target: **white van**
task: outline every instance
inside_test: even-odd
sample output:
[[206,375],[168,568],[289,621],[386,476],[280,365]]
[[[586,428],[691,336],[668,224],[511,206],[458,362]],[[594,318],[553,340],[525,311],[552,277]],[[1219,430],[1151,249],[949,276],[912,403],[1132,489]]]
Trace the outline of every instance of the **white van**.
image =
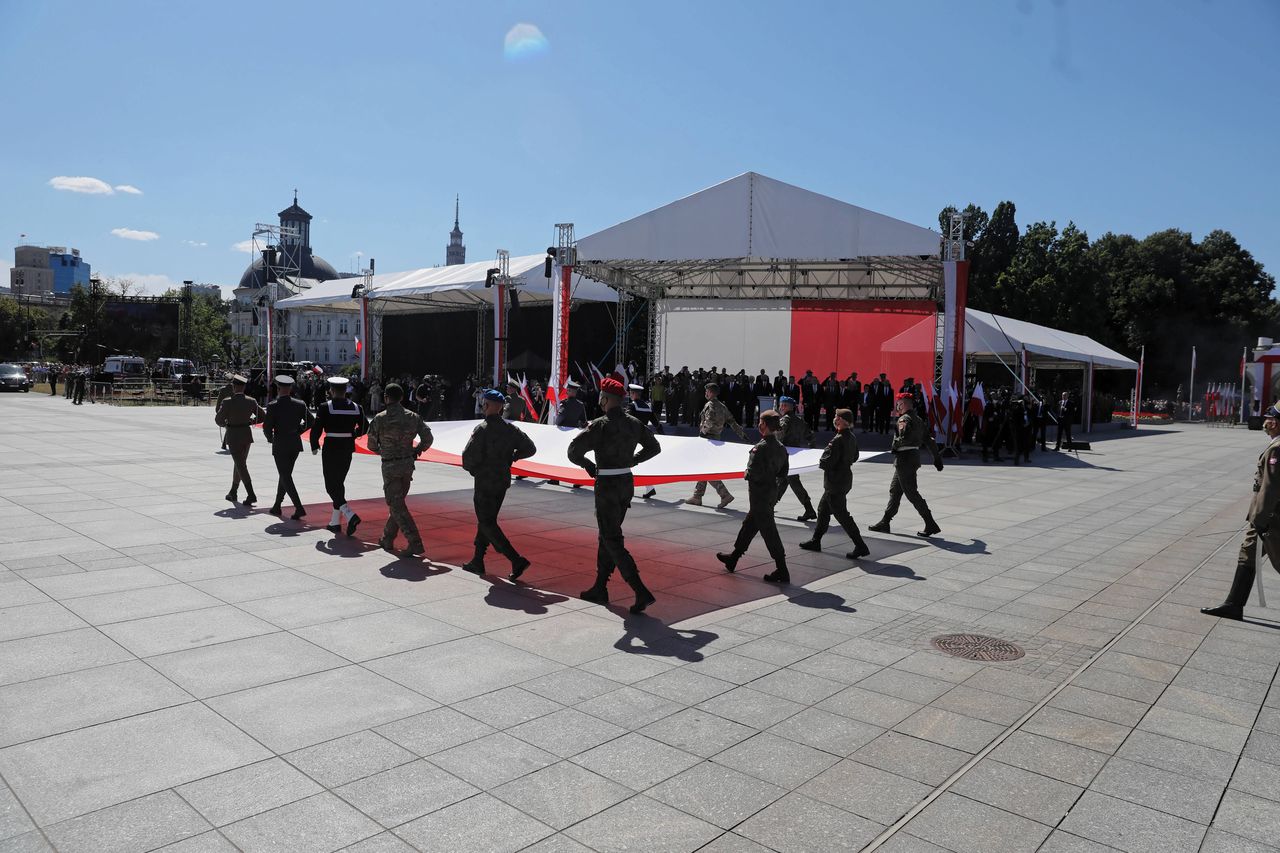
[[188,359],[165,357],[157,359],[152,368],[151,373],[153,379],[166,379],[179,380],[182,376],[196,373],[193,362]]
[[111,381],[120,379],[146,377],[146,364],[144,358],[133,356],[117,356],[109,356],[105,361],[102,372],[111,376]]

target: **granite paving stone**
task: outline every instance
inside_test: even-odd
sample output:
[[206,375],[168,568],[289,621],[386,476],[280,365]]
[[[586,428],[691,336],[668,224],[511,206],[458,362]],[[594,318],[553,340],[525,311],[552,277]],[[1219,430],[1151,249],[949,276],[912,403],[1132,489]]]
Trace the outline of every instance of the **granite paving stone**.
[[248,638],[198,647],[156,656],[148,659],[146,663],[198,698],[206,698],[348,665],[346,660],[286,632],[277,632]]
[[207,708],[189,703],[0,749],[0,772],[40,825],[47,825],[177,785],[267,758],[267,750]]
[[1143,806],[1131,803],[1091,791],[1086,791],[1060,826],[1067,832],[1134,853],[1169,853],[1198,850],[1206,830],[1205,826]]
[[358,667],[350,666],[295,678],[209,699],[210,707],[277,752],[288,752],[428,710],[434,705],[433,701]]
[[67,853],[124,853],[140,849],[149,850],[206,832],[210,826],[205,820],[171,791],[164,791],[54,824],[45,829],[45,834],[58,850]]
[[495,732],[491,726],[448,707],[441,707],[374,728],[376,733],[419,756],[426,757]]
[[[633,796],[634,790],[573,763],[561,761],[504,784],[492,790],[492,794],[517,809],[558,830],[562,830]],[[671,803],[679,808],[680,803]]]
[[1235,790],[1229,789],[1223,797],[1212,824],[1215,828],[1259,843],[1274,844],[1280,836],[1280,804],[1274,798],[1266,799]]
[[843,760],[796,789],[799,793],[884,825],[892,824],[931,792],[930,786],[891,772],[850,760]]
[[0,644],[0,686],[129,660],[134,657],[126,650],[92,627],[39,636],[10,640]]
[[1059,823],[1079,797],[1083,789],[1052,778],[990,759],[984,759],[958,780],[952,790],[957,794],[1024,817],[1051,827]]
[[643,850],[655,853],[690,853],[701,848],[722,833],[713,825],[643,795],[636,795],[565,830],[567,835],[598,853],[628,853],[637,849],[637,840],[642,839]]
[[805,853],[819,849],[826,851],[858,851],[881,831],[882,826],[831,806],[796,793],[791,793],[758,813],[739,826],[736,831],[780,853]]
[[460,801],[478,793],[477,788],[425,760],[416,760],[334,789],[343,799],[388,828],[395,827],[428,813]]
[[432,755],[429,761],[485,791],[557,762],[557,756],[536,747],[506,733],[499,732]]
[[960,853],[1016,853],[1020,851],[1035,851],[1048,836],[1052,828],[1029,819],[952,793],[945,793],[927,807],[910,824],[910,831],[914,835]]
[[322,787],[279,758],[274,758],[179,786],[175,791],[213,826],[222,826],[304,798],[320,792]]
[[222,832],[243,853],[303,853],[308,850],[329,853],[381,832],[378,824],[330,792],[322,792],[306,799],[251,817],[223,828]]
[[398,829],[397,833],[420,849],[427,850],[435,849],[453,851],[460,853],[514,853],[553,833],[551,828],[490,795],[484,793],[423,817]]
[[938,785],[967,762],[970,756],[964,752],[895,732],[888,732],[854,753],[851,757],[859,762],[900,774],[930,785]]

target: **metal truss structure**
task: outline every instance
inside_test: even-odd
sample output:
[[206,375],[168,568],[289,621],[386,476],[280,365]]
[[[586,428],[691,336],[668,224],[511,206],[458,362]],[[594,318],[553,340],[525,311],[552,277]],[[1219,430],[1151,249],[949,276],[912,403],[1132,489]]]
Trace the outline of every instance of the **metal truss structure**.
[[278,345],[268,346],[268,325],[264,323],[257,325],[259,340],[254,352],[262,355],[262,364],[250,364],[251,367],[266,366],[270,374],[269,360],[279,360],[281,355],[288,355],[291,348],[288,343],[287,324],[284,313],[277,314],[274,309],[275,303],[281,299],[297,294],[308,287],[301,275],[301,265],[304,248],[299,231],[288,226],[256,223],[251,236],[251,249],[253,257],[262,259],[262,268],[254,274],[261,295],[256,300],[257,306],[265,308],[268,322],[274,321],[277,328],[271,329],[272,341],[284,341],[284,348]]

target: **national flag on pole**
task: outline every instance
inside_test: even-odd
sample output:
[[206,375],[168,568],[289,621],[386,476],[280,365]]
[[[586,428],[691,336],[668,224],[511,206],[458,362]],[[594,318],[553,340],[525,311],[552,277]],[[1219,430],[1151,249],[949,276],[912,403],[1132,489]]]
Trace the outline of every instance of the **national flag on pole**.
[[955,382],[952,382],[948,389],[948,399],[947,403],[949,427],[949,432],[948,439],[951,440],[959,436],[962,430],[960,412],[959,395]]
[[614,370],[614,374],[625,387],[630,384],[630,379],[626,367],[621,363],[616,363]]
[[1145,361],[1145,344],[1141,351],[1136,378],[1134,404],[1131,419],[1132,426],[1137,427],[1139,418],[1139,410],[1141,409],[1143,376]]
[[922,386],[925,398],[925,405],[931,432],[936,439],[940,432],[940,427],[936,405],[936,400],[933,387],[932,382],[924,382]]
[[593,380],[595,388],[599,388],[604,377],[599,368],[593,362],[588,364],[593,374]]
[[982,416],[986,407],[986,403],[984,389],[982,383],[978,382],[975,387],[968,404],[968,409],[969,413],[980,419]]
[[354,339],[355,352],[358,356],[362,351],[362,344],[359,336],[355,336]]
[[526,405],[530,415],[529,420],[533,422],[538,422],[539,416],[528,388],[528,384],[527,375],[522,375],[519,384],[520,394]]

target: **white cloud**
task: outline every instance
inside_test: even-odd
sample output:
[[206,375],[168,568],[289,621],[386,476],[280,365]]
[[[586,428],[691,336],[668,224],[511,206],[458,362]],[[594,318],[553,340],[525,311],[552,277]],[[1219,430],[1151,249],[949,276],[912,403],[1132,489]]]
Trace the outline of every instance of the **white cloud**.
[[114,188],[116,191],[129,194],[142,195],[143,193],[141,190],[131,185],[125,184],[123,185],[116,185]]
[[189,246],[196,247],[205,247],[209,244],[203,241],[183,240],[182,243]]
[[254,254],[254,248],[252,239],[246,239],[233,244],[230,248],[235,251],[250,254]]
[[110,232],[114,235],[123,239],[146,242],[159,239],[160,235],[156,232],[144,230],[138,230],[127,228],[115,228]]
[[82,176],[56,176],[49,180],[48,184],[57,190],[88,194],[99,194],[110,195],[114,193],[112,186],[97,178]]
[[549,47],[547,39],[537,26],[529,23],[521,22],[513,26],[506,34],[504,38],[504,55],[507,60],[518,60],[530,58],[545,53]]

